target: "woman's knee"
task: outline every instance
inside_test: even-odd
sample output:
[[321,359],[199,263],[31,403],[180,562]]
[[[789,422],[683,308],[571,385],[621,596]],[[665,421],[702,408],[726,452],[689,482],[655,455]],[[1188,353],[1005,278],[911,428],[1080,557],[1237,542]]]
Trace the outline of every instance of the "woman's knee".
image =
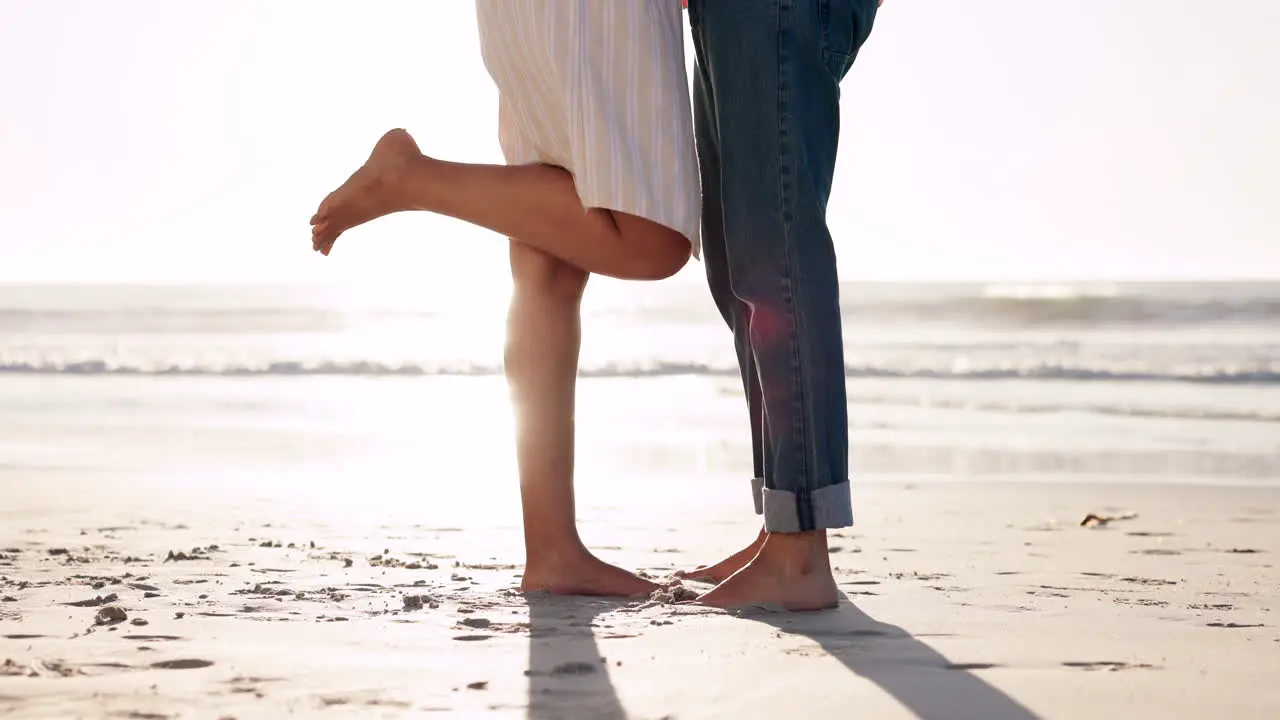
[[589,276],[587,272],[560,259],[527,245],[512,240],[510,250],[510,260],[513,282],[518,292],[532,294],[550,299],[575,302],[581,299]]

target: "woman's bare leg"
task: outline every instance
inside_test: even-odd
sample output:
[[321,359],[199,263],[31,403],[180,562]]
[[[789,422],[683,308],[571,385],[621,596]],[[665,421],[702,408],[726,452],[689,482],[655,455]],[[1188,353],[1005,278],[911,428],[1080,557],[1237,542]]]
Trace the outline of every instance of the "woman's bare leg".
[[527,559],[521,590],[543,590],[563,594],[631,596],[651,592],[656,585],[596,558],[586,549],[577,533],[573,482],[574,464],[575,387],[580,347],[580,303],[588,278],[587,272],[513,240],[510,253],[514,287],[509,317],[505,367],[516,415],[516,439]]
[[482,226],[590,272],[624,279],[653,280],[666,278],[684,267],[690,255],[689,242],[677,231],[639,217],[600,209],[584,210],[570,174],[565,169],[544,165],[511,166],[451,163],[423,155],[408,132],[396,128],[380,138],[367,162],[322,202],[313,220],[313,248],[327,255],[342,232],[390,213],[413,210],[431,211]]

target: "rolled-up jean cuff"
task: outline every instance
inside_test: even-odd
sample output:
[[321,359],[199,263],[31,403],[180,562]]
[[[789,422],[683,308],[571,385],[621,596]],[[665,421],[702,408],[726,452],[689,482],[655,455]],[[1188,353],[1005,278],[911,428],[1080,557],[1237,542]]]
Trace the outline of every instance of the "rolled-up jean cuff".
[[802,528],[796,493],[776,489],[764,488],[761,494],[765,529],[769,532],[796,533],[805,530],[831,529],[852,526],[853,520],[850,486],[847,482],[822,488],[808,494],[813,522],[813,528]]
[[764,479],[760,477],[756,477],[752,479],[752,491],[755,514],[760,515],[764,515],[764,508],[762,495],[764,488]]

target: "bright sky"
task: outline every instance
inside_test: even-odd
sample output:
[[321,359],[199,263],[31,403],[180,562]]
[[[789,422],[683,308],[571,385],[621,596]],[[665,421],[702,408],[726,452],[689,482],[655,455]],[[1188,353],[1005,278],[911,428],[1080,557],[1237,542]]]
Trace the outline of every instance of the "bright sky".
[[[241,0],[199,4],[166,0],[0,0],[0,280],[133,280],[374,281],[408,288],[506,284],[505,241],[454,221],[420,214],[394,217],[346,235],[328,260],[311,252],[307,220],[322,196],[356,167],[383,129],[402,125],[414,132],[426,152],[454,160],[498,162],[494,91],[479,59],[472,2]],[[1077,5],[1019,0],[887,0],[871,42],[845,85],[842,152],[830,214],[843,272],[849,279],[1071,279],[1280,277],[1280,1],[1273,0],[1118,0]],[[698,282],[700,265],[681,275]]]

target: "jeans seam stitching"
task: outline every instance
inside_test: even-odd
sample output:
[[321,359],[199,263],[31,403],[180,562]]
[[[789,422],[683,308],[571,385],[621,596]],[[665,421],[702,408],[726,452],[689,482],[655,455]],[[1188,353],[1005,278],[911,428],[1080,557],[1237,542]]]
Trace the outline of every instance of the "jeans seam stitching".
[[780,0],[778,7],[778,81],[779,193],[783,238],[783,297],[790,320],[788,338],[793,376],[792,389],[796,405],[793,411],[794,425],[791,436],[792,451],[799,467],[794,500],[799,531],[811,530],[814,519],[808,491],[810,483],[809,466],[805,436],[809,428],[806,415],[807,399],[802,380],[804,364],[798,341],[798,332],[803,321],[793,296],[794,280],[793,223],[792,204],[794,192],[792,170],[795,152],[788,132],[786,119],[790,113],[790,90],[786,69],[791,62],[786,43],[787,32],[791,29],[789,22],[794,22],[794,7],[785,0]]

